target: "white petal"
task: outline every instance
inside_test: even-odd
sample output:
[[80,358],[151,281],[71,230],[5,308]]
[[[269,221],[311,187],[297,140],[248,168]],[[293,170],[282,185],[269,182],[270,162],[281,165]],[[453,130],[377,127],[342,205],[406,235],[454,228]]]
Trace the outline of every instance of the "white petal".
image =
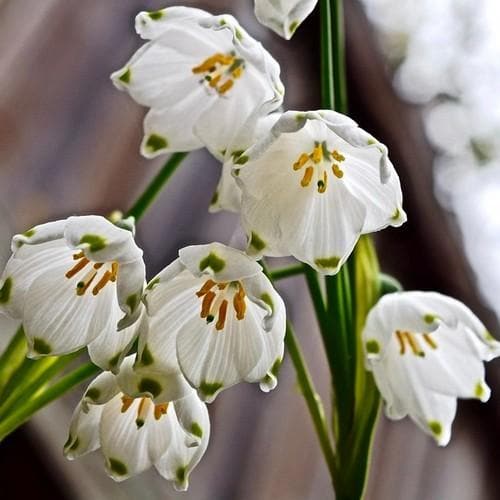
[[103,407],[99,406],[91,405],[84,412],[82,405],[79,404],[75,409],[71,420],[68,439],[64,446],[64,455],[70,460],[80,457],[99,448],[100,444],[99,437],[99,424]]
[[219,392],[245,379],[258,362],[262,354],[264,347],[262,336],[262,323],[264,314],[262,308],[248,302],[244,319],[238,321],[232,310],[228,310],[224,328],[220,332],[216,328],[215,321],[209,324],[203,319],[198,316],[193,318],[182,327],[177,336],[177,356],[182,371],[190,383],[198,389],[198,393],[203,400],[207,402],[213,401]]
[[236,281],[245,278],[253,276],[260,272],[262,269],[260,265],[241,251],[216,242],[205,245],[196,245],[185,247],[179,251],[179,257],[183,265],[195,276],[201,276],[205,274],[212,276],[216,280],[222,282]]
[[14,254],[25,244],[31,245],[35,245],[59,239],[63,237],[66,220],[59,220],[35,226],[24,233],[15,235],[12,240],[11,249]]
[[100,440],[103,453],[105,457],[106,471],[115,481],[120,481],[144,471],[160,458],[167,448],[170,439],[168,426],[164,424],[166,420],[163,416],[157,421],[152,414],[154,405],[151,401],[145,400],[149,407],[142,426],[139,426],[136,422],[141,399],[136,399],[126,411],[122,413],[122,402],[121,395],[119,394],[104,406],[100,424]]
[[116,284],[116,289],[119,306],[126,315],[118,322],[118,330],[132,325],[138,318],[143,310],[142,297],[145,279],[145,265],[142,257],[130,262],[124,263],[119,266],[118,274]]
[[84,270],[71,279],[66,278],[65,273],[74,266],[74,261],[70,254],[60,258],[57,264],[41,273],[33,280],[25,296],[23,323],[29,346],[29,356],[36,357],[49,354],[54,355],[69,353],[85,346],[107,329],[116,328],[109,321],[109,310],[115,303],[115,288],[113,283],[107,284],[96,297],[90,292],[77,296],[75,284]]
[[241,201],[241,191],[232,174],[233,165],[232,162],[226,162],[222,167],[221,176],[218,184],[211,201],[209,211],[213,213],[217,212],[221,210],[225,210],[237,213],[240,211]]
[[40,274],[50,268],[55,266],[63,259],[68,258],[72,253],[63,239],[61,239],[35,245],[24,245],[18,249],[15,255],[9,259],[0,282],[0,288],[2,299],[0,302],[0,306],[5,313],[14,318],[22,319],[26,292],[33,281]]
[[188,395],[183,398],[176,400],[174,403],[177,419],[180,425],[189,436],[187,444],[190,447],[195,446],[199,446],[204,438],[210,431],[210,424],[206,405],[199,398],[193,389]]
[[68,218],[65,230],[64,236],[68,244],[71,248],[83,250],[87,258],[95,262],[110,262],[115,261],[121,264],[137,260],[142,257],[142,252],[135,243],[132,233],[125,229],[121,229],[103,217],[99,216],[77,216]]
[[89,412],[91,407],[94,405],[102,405],[108,402],[120,391],[117,383],[116,376],[109,372],[104,372],[99,375],[90,383],[85,392],[81,402],[82,407],[84,412]]
[[199,416],[202,421],[204,431],[199,445],[194,447],[188,447],[185,443],[185,435],[180,425],[172,420],[172,424],[173,430],[170,443],[165,454],[155,464],[157,471],[166,479],[174,482],[175,489],[179,491],[185,491],[188,487],[190,474],[194,468],[201,459],[207,448],[210,434],[210,427],[208,415],[205,404],[202,408],[202,411]]
[[136,32],[144,39],[153,39],[157,38],[164,33],[172,23],[179,24],[185,22],[189,22],[196,23],[205,17],[210,15],[203,10],[189,7],[176,6],[165,8],[160,10],[149,12],[141,12],[136,16],[135,23]]
[[271,29],[279,35],[288,40],[292,37],[298,27],[304,20],[314,9],[318,0],[255,0],[255,14],[260,23]]
[[[88,349],[89,355],[93,363],[105,370],[109,370],[116,374],[120,369],[121,363],[130,350],[138,336],[143,332],[146,334],[147,330],[147,317],[144,310],[140,319],[132,325],[119,331],[115,328],[114,330],[110,328],[105,331],[89,344]],[[116,307],[110,308],[109,312],[111,325],[116,325],[121,315],[121,311],[116,303]]]

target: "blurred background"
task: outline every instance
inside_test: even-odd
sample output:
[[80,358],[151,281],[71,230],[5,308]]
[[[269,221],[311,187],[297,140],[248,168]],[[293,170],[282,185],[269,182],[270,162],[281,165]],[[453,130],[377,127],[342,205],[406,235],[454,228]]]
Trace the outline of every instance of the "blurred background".
[[[350,115],[387,145],[402,181],[409,221],[401,230],[388,229],[376,236],[383,269],[395,275],[407,289],[440,290],[469,304],[498,339],[500,307],[500,47],[498,0],[345,0]],[[175,4],[169,1],[113,0],[0,0],[0,260],[7,259],[10,236],[39,223],[68,215],[126,210],[164,160],[147,161],[138,154],[145,110],[112,86],[108,75],[123,64],[142,43],[133,30],[134,15],[140,10],[152,10]],[[321,500],[331,498],[328,475],[289,361],[285,360],[277,390],[267,395],[246,383],[230,389],[210,405],[213,433],[207,454],[193,474],[189,491],[178,495],[153,470],[118,485],[105,476],[99,452],[70,463],[61,456],[70,415],[84,387],[49,407],[0,445],[0,474],[3,498],[23,498],[28,495],[56,499]],[[500,361],[488,365],[488,381],[494,393],[488,404],[461,400],[450,446],[441,450],[408,420],[396,423],[380,418],[367,498],[379,500],[462,499],[498,499],[500,434]],[[175,257],[179,246],[216,240],[228,243],[238,229],[238,218],[230,214],[209,215],[207,209],[221,166],[203,150],[192,153],[138,227],[138,242],[145,252],[149,278]],[[231,12],[280,61],[288,109],[311,110],[319,106],[319,37],[317,12],[308,18],[289,43],[256,23],[252,0],[185,1],[181,3],[204,8],[214,13]],[[319,389],[328,401],[328,377],[320,340],[301,277],[279,283]],[[6,327],[0,334],[0,347],[9,334]]]

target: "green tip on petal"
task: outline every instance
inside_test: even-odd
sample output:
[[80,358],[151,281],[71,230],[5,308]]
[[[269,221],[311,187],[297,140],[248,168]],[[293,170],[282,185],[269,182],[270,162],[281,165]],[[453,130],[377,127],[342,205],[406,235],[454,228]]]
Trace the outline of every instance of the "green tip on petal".
[[217,273],[223,270],[225,266],[225,261],[212,252],[210,254],[201,260],[199,266],[199,270],[202,271],[210,267],[215,273]]
[[430,430],[434,436],[438,437],[442,434],[443,430],[441,423],[437,421],[429,421],[428,424]]
[[146,149],[153,153],[163,149],[165,149],[168,147],[168,143],[167,139],[157,134],[151,134],[148,138],[145,145]]
[[40,338],[34,338],[33,343],[33,350],[37,353],[43,355],[49,355],[52,350],[51,346],[44,340]]
[[138,387],[139,391],[142,393],[146,392],[152,394],[153,398],[158,396],[161,393],[162,389],[161,385],[155,380],[150,378],[144,378],[139,382]]
[[218,201],[219,197],[219,194],[216,190],[211,198],[210,205],[215,205]]
[[247,155],[239,155],[234,161],[235,164],[238,165],[243,165],[248,162],[249,158]]
[[129,84],[131,79],[131,72],[130,68],[126,68],[118,77],[118,80],[125,84]]
[[4,304],[8,302],[10,298],[11,294],[12,286],[13,282],[11,277],[7,277],[9,278],[6,278],[3,285],[0,289],[0,304]]
[[148,16],[153,20],[155,21],[159,20],[163,17],[165,13],[161,10],[157,10],[157,11],[148,12]]
[[181,466],[177,468],[176,473],[176,478],[178,482],[182,484],[183,483],[186,481],[186,474],[187,470],[186,466]]
[[372,354],[378,354],[380,351],[380,345],[378,341],[374,339],[372,339],[367,341],[365,345],[367,353]]
[[154,363],[154,359],[151,353],[151,352],[146,344],[143,349],[141,354],[140,361],[141,365],[144,366],[148,366]]
[[27,238],[31,238],[35,233],[36,232],[35,229],[32,228],[24,232],[23,235],[24,236]]
[[262,240],[258,234],[253,231],[252,230],[249,245],[258,251],[262,251],[266,246],[266,243]]
[[474,394],[476,398],[481,399],[484,397],[486,391],[485,390],[484,385],[481,381],[477,383],[475,387]]
[[132,314],[134,312],[139,304],[139,295],[137,294],[132,294],[128,296],[126,300],[126,304],[129,308]]
[[316,258],[314,261],[316,265],[320,268],[329,269],[333,269],[337,268],[340,261],[340,258],[336,256],[332,256],[334,257],[320,258]]
[[146,290],[151,290],[160,282],[160,278],[158,277],[157,277],[150,281],[146,288]]
[[392,215],[390,219],[395,221],[399,219],[401,215],[401,212],[399,208],[396,208],[396,209]]
[[201,393],[205,396],[208,397],[214,396],[223,386],[223,383],[218,382],[214,382],[208,383],[210,382],[202,381],[199,388]]
[[80,245],[84,244],[88,244],[90,252],[96,252],[102,250],[106,247],[106,239],[100,235],[92,234],[86,234],[81,237],[79,243]]
[[121,461],[117,459],[113,458],[109,458],[108,461],[108,466],[110,470],[114,473],[119,476],[123,476],[127,474],[128,470],[126,465]]
[[191,426],[190,431],[193,435],[201,439],[203,435],[203,431],[201,427],[197,422],[193,422]]
[[297,21],[293,21],[289,26],[289,30],[292,35],[295,32],[299,25],[299,22]]
[[273,313],[274,313],[274,304],[272,299],[270,295],[266,292],[260,296],[260,297],[262,301],[268,305]]
[[101,394],[101,391],[96,387],[92,387],[86,392],[85,397],[93,401],[97,401],[99,398]]

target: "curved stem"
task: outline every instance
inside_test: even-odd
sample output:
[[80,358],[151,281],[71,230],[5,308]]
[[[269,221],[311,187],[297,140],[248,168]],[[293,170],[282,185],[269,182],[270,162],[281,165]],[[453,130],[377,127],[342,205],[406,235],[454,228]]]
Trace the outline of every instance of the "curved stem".
[[173,174],[181,163],[184,160],[188,153],[182,152],[184,153],[173,153],[144,191],[135,202],[127,213],[127,217],[131,216],[135,218],[136,222],[143,216],[146,211],[156,198],[161,191],[165,184]]
[[101,369],[91,363],[87,363],[79,367],[72,372],[62,378],[40,394],[36,394],[24,405],[13,412],[5,419],[0,424],[0,441],[29,419],[34,413],[49,403],[58,398],[77,385],[89,378],[97,374]]
[[329,0],[331,7],[332,35],[332,48],[334,53],[333,60],[333,83],[334,89],[335,105],[330,108],[342,113],[347,113],[348,108],[346,74],[345,61],[345,39],[344,16],[343,0]]
[[321,34],[321,38],[320,42],[321,46],[321,105],[323,109],[336,109],[336,99],[333,79],[334,69],[332,30],[332,17],[330,0],[320,0],[320,12]]

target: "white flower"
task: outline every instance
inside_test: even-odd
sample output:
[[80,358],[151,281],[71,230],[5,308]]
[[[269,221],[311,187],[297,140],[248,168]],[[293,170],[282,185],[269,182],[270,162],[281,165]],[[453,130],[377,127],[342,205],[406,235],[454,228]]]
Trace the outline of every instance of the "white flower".
[[399,179],[387,155],[386,147],[360,128],[348,117],[332,111],[301,112],[289,111],[281,116],[268,135],[240,156],[237,180],[242,192],[242,222],[249,239],[248,253],[256,255],[283,256],[292,255],[324,274],[335,274],[350,254],[361,234],[377,231],[389,225],[399,226],[407,219],[402,207],[402,197]]
[[211,402],[220,391],[241,381],[260,382],[261,390],[268,391],[276,386],[276,373],[283,358],[285,326],[285,308],[282,300],[263,273],[260,265],[243,253],[219,243],[205,245],[190,246],[180,250],[178,259],[164,269],[148,286],[144,295],[149,317],[149,330],[147,336],[140,339],[137,370],[145,369],[165,373],[173,372],[179,365],[187,380],[197,389],[201,399]]
[[434,292],[400,292],[384,296],[369,313],[363,335],[366,354],[367,368],[373,371],[376,383],[386,403],[385,410],[390,419],[400,419],[409,415],[423,431],[432,436],[440,446],[445,446],[449,442],[452,422],[456,414],[456,398],[476,398],[484,402],[489,399],[490,391],[484,380],[483,360],[490,360],[500,355],[500,343],[494,340],[480,321],[465,305],[454,299]]
[[239,212],[241,207],[241,191],[235,180],[234,174],[237,170],[240,161],[245,161],[240,159],[244,152],[256,142],[269,134],[271,129],[279,118],[282,113],[276,112],[263,116],[262,107],[248,119],[243,127],[240,128],[235,135],[231,145],[225,152],[221,177],[211,202],[210,208],[210,212],[217,212],[221,210],[225,210],[233,212]]
[[151,108],[146,117],[144,124],[145,135],[141,147],[142,154],[149,158],[168,152],[193,150],[205,146],[217,157],[221,159],[234,134],[246,121],[252,112],[266,102],[271,102],[274,110],[282,104],[284,89],[279,77],[279,65],[262,46],[248,35],[231,15],[213,16],[202,10],[184,7],[172,7],[154,12],[140,12],[136,19],[136,30],[141,37],[150,41],[140,48],[125,66],[111,75],[113,82],[119,89],[127,91],[138,103]]
[[65,456],[71,460],[101,447],[105,460],[106,472],[117,481],[122,481],[149,468],[154,465],[158,472],[168,480],[173,481],[176,490],[187,490],[190,474],[203,455],[207,447],[210,433],[210,423],[207,409],[180,374],[170,378],[168,389],[160,389],[157,381],[136,375],[132,370],[133,358],[129,357],[124,360],[119,377],[106,373],[101,374],[90,384],[82,400],[76,408],[71,421],[69,436],[64,448]]
[[255,0],[255,14],[260,23],[271,29],[279,35],[288,40],[292,37],[298,27],[314,9],[318,0]]
[[133,224],[129,221],[121,221],[129,230],[118,227],[101,216],[80,216],[39,225],[22,234],[14,236],[12,242],[12,256],[8,262],[1,281],[1,310],[13,318],[21,320],[27,337],[30,357],[65,354],[88,345],[92,359],[104,369],[117,368],[128,346],[136,336],[140,323],[134,325],[143,310],[141,300],[145,277],[145,268],[142,258],[142,252],[135,243],[133,235]]

